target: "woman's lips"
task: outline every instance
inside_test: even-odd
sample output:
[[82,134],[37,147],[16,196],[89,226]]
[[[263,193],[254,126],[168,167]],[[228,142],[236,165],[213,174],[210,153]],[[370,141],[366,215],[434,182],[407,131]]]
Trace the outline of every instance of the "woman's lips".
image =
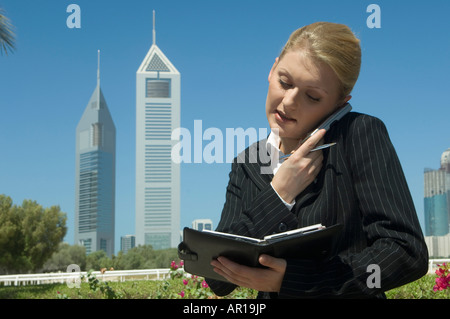
[[278,122],[285,123],[291,123],[296,121],[295,119],[291,118],[282,112],[277,110],[275,113],[275,117]]

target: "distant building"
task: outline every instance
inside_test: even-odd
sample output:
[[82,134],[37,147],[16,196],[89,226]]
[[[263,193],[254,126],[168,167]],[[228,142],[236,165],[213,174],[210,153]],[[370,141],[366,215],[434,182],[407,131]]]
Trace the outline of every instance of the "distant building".
[[197,219],[192,222],[192,228],[200,231],[205,230],[213,230],[213,224],[211,220],[209,219]]
[[430,258],[446,258],[450,257],[450,234],[448,234],[444,236],[426,236],[425,238],[425,242],[427,246]]
[[125,254],[131,249],[135,247],[135,237],[136,236],[132,235],[121,236],[121,245],[120,250]]
[[103,249],[110,257],[114,252],[115,204],[115,162],[116,140],[116,129],[100,87],[100,69],[98,65],[97,76],[97,85],[76,128],[76,141],[75,216],[75,244],[84,245],[87,254]]
[[441,166],[439,170],[425,169],[424,174],[424,205],[425,227],[425,236],[443,236],[449,234],[450,210],[450,149],[448,149],[441,155]]
[[180,165],[172,161],[171,154],[172,148],[176,141],[171,139],[172,130],[180,127],[180,73],[163,53],[156,44],[155,28],[153,24],[153,43],[136,73],[136,230],[136,245],[150,245],[155,249],[162,249],[176,247],[180,241]]

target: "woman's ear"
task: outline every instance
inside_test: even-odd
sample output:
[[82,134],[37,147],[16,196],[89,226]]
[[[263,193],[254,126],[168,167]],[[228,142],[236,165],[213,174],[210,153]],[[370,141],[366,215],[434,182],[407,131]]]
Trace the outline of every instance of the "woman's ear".
[[279,59],[279,57],[277,57],[271,69],[268,77],[268,78],[269,83],[272,75],[272,74],[274,71],[278,63]]
[[341,105],[343,106],[344,105],[349,102],[352,97],[351,95],[347,95],[343,100]]

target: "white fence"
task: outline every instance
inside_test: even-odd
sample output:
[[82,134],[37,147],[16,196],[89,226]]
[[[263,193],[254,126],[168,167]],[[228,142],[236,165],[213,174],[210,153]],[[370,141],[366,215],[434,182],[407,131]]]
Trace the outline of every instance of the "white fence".
[[434,274],[436,269],[438,268],[438,265],[442,265],[444,263],[450,264],[450,259],[430,259],[429,261],[429,265],[428,274]]
[[[88,281],[87,272],[68,272],[64,273],[52,273],[30,274],[4,275],[0,277],[0,285],[10,286],[47,284],[52,283],[72,283],[83,278],[83,281]],[[129,280],[160,280],[169,277],[169,273],[170,269],[143,269],[141,270],[118,270],[106,271],[103,273],[96,271],[91,272],[98,280],[105,281],[117,281],[121,282]]]
[[[88,282],[87,272],[68,272],[64,273],[52,273],[30,274],[4,275],[0,277],[0,285],[10,286],[29,285],[35,285],[53,283],[72,283],[76,280],[83,278],[84,281]],[[121,282],[129,280],[161,280],[169,277],[170,269],[145,269],[141,270],[118,270],[106,271],[102,273],[98,271],[91,272],[98,279],[104,281],[116,281]],[[438,266],[444,263],[450,263],[450,259],[430,259],[428,273],[433,275]]]

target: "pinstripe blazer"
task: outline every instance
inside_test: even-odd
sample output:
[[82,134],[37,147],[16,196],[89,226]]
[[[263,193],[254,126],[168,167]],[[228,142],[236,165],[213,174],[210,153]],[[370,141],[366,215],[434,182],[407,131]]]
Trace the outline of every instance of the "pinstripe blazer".
[[[367,297],[386,297],[383,292],[419,278],[427,272],[428,254],[411,196],[399,161],[384,124],[377,118],[363,114],[351,112],[325,134],[325,143],[337,142],[336,146],[323,151],[324,165],[316,180],[297,196],[295,206],[289,211],[269,184],[273,175],[261,173],[262,161],[252,161],[250,147],[236,158],[232,165],[225,203],[217,230],[259,238],[266,235],[318,223],[329,226],[339,223],[345,227],[334,245],[331,258],[320,262],[309,260],[289,259],[280,292],[276,294],[271,293],[269,297],[294,298],[323,297],[327,298],[340,297],[354,298]],[[213,280],[206,280],[217,295],[227,295],[236,287],[232,284]],[[378,265],[380,270],[380,289],[366,283],[373,270],[368,265]],[[255,145],[260,155],[266,151],[266,144],[264,139]],[[270,294],[260,293],[259,297],[268,297]]]

